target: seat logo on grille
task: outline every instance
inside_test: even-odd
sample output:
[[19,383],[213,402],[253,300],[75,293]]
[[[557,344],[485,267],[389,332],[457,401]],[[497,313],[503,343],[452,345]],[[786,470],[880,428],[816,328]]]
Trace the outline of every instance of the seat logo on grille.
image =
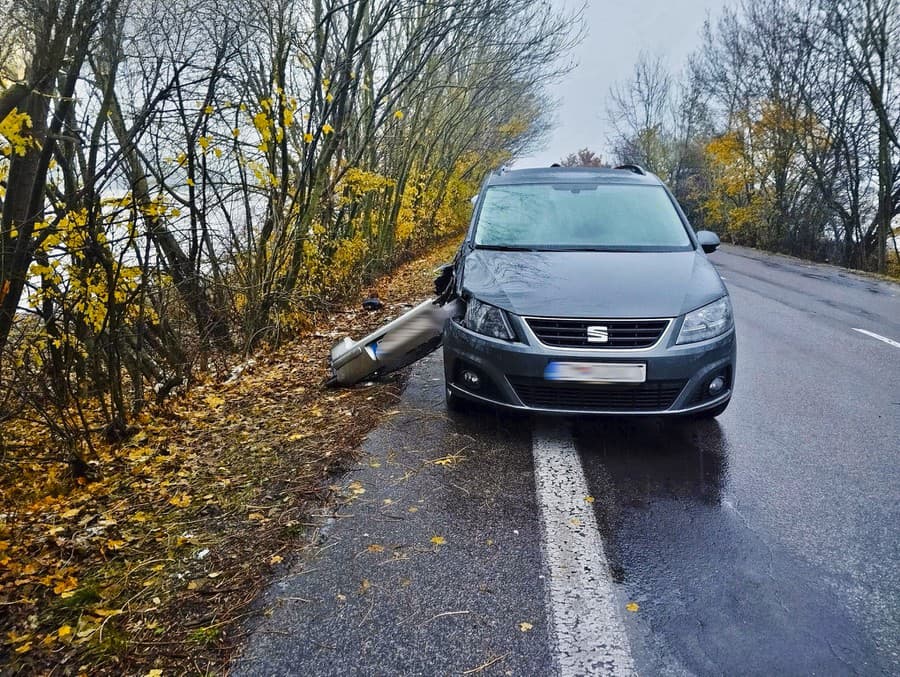
[[608,328],[607,326],[587,326],[587,341],[591,343],[607,343],[609,339]]

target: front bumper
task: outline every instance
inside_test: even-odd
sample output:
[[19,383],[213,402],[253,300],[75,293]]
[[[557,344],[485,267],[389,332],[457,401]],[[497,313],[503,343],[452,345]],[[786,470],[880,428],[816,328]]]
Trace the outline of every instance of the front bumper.
[[[554,414],[595,414],[621,416],[663,416],[688,414],[714,408],[731,398],[735,376],[736,342],[734,328],[718,338],[692,344],[676,345],[675,340],[681,324],[680,319],[670,322],[666,331],[654,347],[642,350],[552,348],[541,343],[520,318],[513,318],[521,341],[510,342],[485,336],[468,330],[455,321],[449,322],[443,337],[445,378],[449,392],[457,396],[509,409]],[[647,383],[641,386],[563,383],[543,380],[545,371],[551,361],[590,361],[646,364]],[[725,375],[726,388],[714,397],[707,395],[708,382],[717,375]],[[466,370],[473,370],[481,377],[478,389],[468,386],[460,375]]]

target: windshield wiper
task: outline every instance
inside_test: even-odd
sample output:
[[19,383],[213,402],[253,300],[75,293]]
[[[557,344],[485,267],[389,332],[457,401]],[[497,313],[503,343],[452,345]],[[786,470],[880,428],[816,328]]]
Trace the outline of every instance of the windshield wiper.
[[474,246],[477,249],[481,249],[497,251],[511,251],[530,252],[539,251],[532,247],[504,245],[483,245],[479,244]]

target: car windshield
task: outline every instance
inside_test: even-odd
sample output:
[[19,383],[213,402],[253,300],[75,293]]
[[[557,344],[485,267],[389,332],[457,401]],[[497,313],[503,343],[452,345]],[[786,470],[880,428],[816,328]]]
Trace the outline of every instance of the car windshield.
[[526,184],[493,186],[486,189],[478,217],[474,238],[475,245],[481,248],[563,250],[654,251],[679,251],[693,248],[686,229],[666,191],[660,186],[625,184],[579,184]]

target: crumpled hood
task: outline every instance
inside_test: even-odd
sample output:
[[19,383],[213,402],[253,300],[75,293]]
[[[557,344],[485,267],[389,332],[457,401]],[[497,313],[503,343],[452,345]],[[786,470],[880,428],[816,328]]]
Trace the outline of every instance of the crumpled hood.
[[517,252],[474,249],[465,258],[462,287],[476,298],[518,315],[556,317],[602,318],[625,318],[674,317],[716,300],[725,293],[725,288],[713,266],[704,255],[696,251],[676,252]]

